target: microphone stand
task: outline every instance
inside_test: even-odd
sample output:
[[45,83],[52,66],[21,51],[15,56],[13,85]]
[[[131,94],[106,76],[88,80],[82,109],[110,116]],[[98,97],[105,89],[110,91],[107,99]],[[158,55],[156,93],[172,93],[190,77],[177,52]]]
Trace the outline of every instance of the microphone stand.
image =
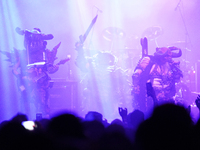
[[[185,46],[184,44],[186,51],[191,51],[191,50],[187,48],[188,44],[189,43],[191,47],[193,47],[191,41],[188,31],[185,21],[184,17],[183,16],[182,10],[181,10],[180,6],[182,2],[182,0],[180,0],[175,9],[175,11],[178,9],[180,13],[181,19],[182,19],[185,30]],[[185,52],[185,59],[187,62],[187,55]]]
[[[180,15],[183,22],[183,23],[185,30],[185,46],[184,44],[185,48],[185,62],[187,63],[188,56],[187,55],[187,51],[191,51],[192,50],[188,49],[188,42],[190,45],[192,49],[193,47],[193,46],[189,35],[187,27],[185,21],[182,11],[180,7],[181,3],[182,5],[182,0],[180,0],[175,9],[175,12],[178,8],[179,9]],[[197,92],[197,74],[195,74],[195,83],[196,81],[195,85],[195,89]],[[195,65],[195,70],[196,68],[196,63]],[[185,65],[187,65],[186,63]]]

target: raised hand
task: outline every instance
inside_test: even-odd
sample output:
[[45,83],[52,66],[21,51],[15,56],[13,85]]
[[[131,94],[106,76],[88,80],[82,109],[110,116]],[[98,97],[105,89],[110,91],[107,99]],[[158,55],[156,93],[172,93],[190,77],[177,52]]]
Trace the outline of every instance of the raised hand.
[[119,113],[122,118],[123,122],[126,123],[127,121],[127,115],[128,113],[127,108],[122,109],[124,108],[121,107],[118,107],[118,109]]
[[198,95],[197,100],[196,98],[195,103],[199,110],[200,110],[200,95]]
[[124,109],[121,107],[118,108],[119,112],[119,113],[121,117],[126,116],[127,116],[127,111],[128,113],[127,108],[125,108]]

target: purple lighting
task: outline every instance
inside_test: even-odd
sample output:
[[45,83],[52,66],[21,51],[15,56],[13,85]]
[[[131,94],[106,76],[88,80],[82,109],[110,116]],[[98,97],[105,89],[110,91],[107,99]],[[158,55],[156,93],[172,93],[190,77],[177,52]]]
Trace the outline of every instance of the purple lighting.
[[[142,55],[142,48],[140,44],[140,38],[148,37],[148,49],[149,55],[153,55],[156,50],[156,47],[173,46],[179,47],[182,51],[182,56],[173,60],[180,61],[180,68],[183,72],[183,77],[177,87],[177,91],[182,92],[177,94],[184,99],[183,94],[185,88],[192,95],[185,101],[186,105],[192,105],[192,111],[196,117],[194,102],[197,95],[200,94],[200,66],[199,62],[200,32],[199,28],[200,26],[200,0],[139,0],[108,0],[38,0],[31,1],[23,0],[0,1],[0,50],[9,53],[13,52],[14,48],[20,51],[25,50],[24,41],[24,36],[19,35],[15,30],[18,27],[24,30],[31,30],[35,28],[41,29],[42,34],[52,34],[54,38],[47,41],[46,49],[51,50],[61,42],[57,51],[55,62],[59,67],[58,71],[49,75],[53,87],[49,89],[49,104],[52,116],[56,113],[62,111],[68,111],[76,113],[82,117],[89,111],[97,111],[103,114],[103,117],[110,121],[116,118],[120,118],[118,111],[118,107],[127,108],[130,113],[135,109],[133,104],[131,92],[132,84],[132,76],[135,68]],[[0,77],[1,81],[0,90],[0,121],[7,120],[19,112],[25,113],[22,104],[18,87],[17,79],[12,72],[12,65],[9,61],[5,61],[7,58],[6,54],[0,53]],[[92,20],[97,14],[98,16],[87,37],[83,44],[83,53],[81,54],[75,48],[75,43],[79,41],[79,36],[84,34],[87,30]],[[33,120],[38,112],[32,102],[29,119]],[[85,65],[86,71],[76,64],[79,54],[85,57],[87,62],[80,61],[80,65]],[[69,61],[60,64],[59,61],[69,57]]]

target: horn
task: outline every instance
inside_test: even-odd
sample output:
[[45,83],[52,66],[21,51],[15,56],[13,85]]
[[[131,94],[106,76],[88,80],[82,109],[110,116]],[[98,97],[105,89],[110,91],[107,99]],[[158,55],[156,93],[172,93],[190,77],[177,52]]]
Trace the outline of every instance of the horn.
[[[174,47],[168,47],[172,52],[172,59],[173,58],[177,58],[182,56],[182,50],[180,48]],[[180,50],[179,51],[178,53],[173,52],[174,51],[176,50]]]
[[172,58],[177,58],[182,56],[182,52],[180,48],[178,53],[172,52]]
[[55,51],[57,51],[58,47],[59,48],[61,44],[61,41],[60,43],[56,45],[53,49]]
[[182,50],[181,49],[177,49],[180,51],[178,53],[172,52],[172,58],[177,58],[182,56]]

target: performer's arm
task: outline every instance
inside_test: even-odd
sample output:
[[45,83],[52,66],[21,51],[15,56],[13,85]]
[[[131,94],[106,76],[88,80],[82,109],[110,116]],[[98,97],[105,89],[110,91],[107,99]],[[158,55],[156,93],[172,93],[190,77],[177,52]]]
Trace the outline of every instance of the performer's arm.
[[87,60],[86,60],[83,48],[83,45],[79,43],[76,44],[76,49],[78,53],[77,56],[76,60],[75,61],[76,66],[82,70],[80,71],[87,72],[88,72],[87,65]]
[[126,113],[128,113],[127,108],[122,109],[124,108],[121,107],[118,107],[118,110],[124,124],[127,124],[127,118],[128,114]]

